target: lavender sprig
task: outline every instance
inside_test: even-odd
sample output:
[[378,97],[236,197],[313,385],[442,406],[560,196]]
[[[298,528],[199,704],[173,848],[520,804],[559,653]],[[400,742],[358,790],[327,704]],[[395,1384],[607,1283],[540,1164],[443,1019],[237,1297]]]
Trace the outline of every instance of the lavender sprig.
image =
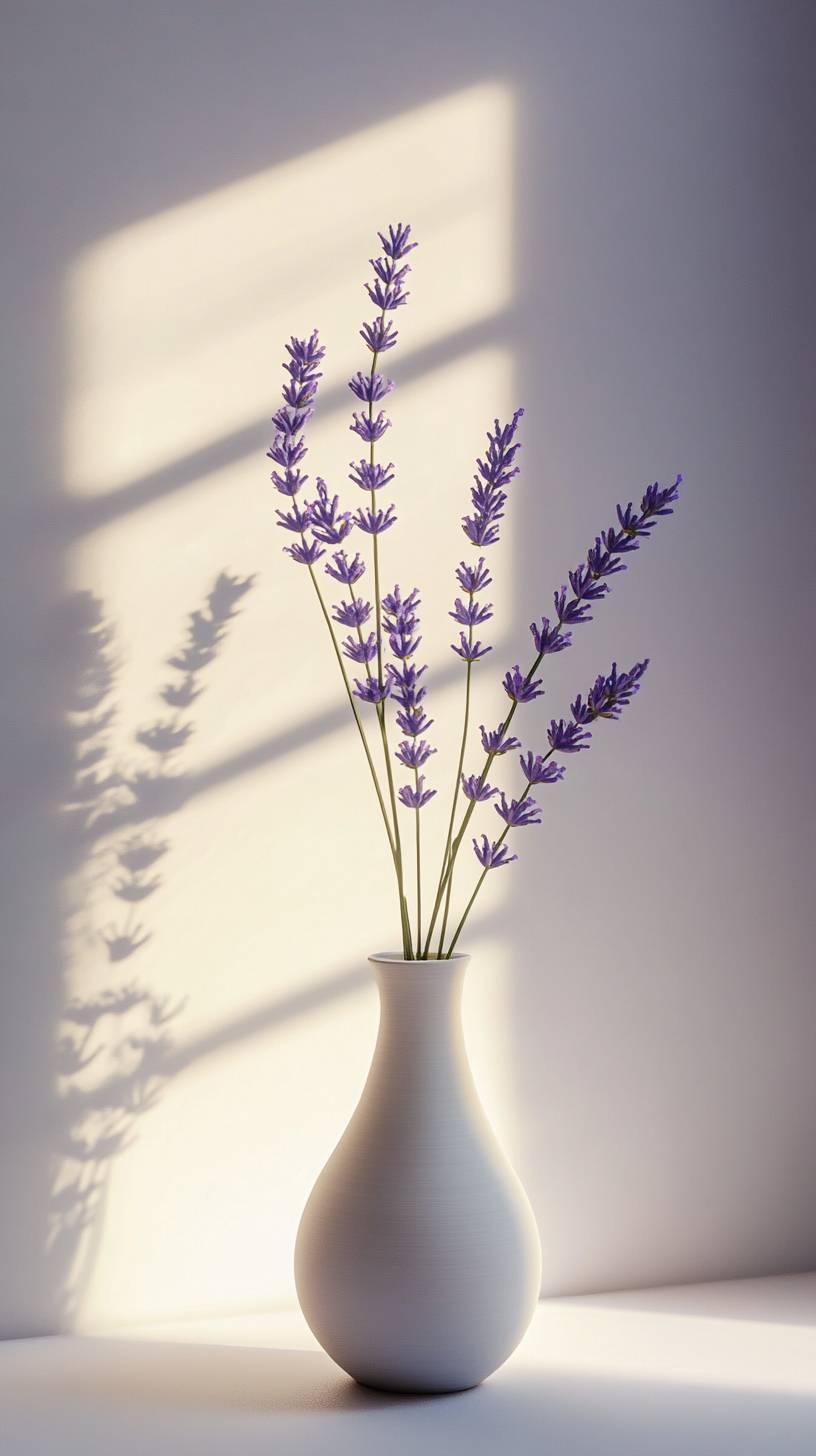
[[[505,688],[512,699],[509,711],[496,733],[496,740],[502,742],[520,701],[528,701],[524,689],[539,686],[535,674],[545,655],[563,650],[571,644],[572,634],[562,629],[591,619],[590,606],[609,592],[608,578],[619,573],[628,565],[619,558],[639,548],[641,540],[649,537],[659,517],[671,515],[678,500],[683,477],[679,474],[669,486],[650,485],[643,494],[638,511],[631,503],[616,508],[617,526],[611,526],[597,537],[584,562],[568,574],[572,594],[564,585],[554,593],[555,622],[543,617],[540,624],[532,623],[530,628],[536,648],[536,656],[527,674],[518,682],[519,665],[505,676]],[[475,805],[469,802],[451,846],[447,866],[438,890],[431,918],[433,925]],[[489,773],[495,753],[482,734],[486,755],[482,778]]]
[[571,705],[572,724],[553,720],[548,735],[550,750],[543,755],[530,752],[520,757],[519,762],[525,781],[521,797],[508,802],[503,792],[494,807],[506,825],[498,840],[485,851],[489,842],[484,835],[482,848],[473,840],[474,850],[483,868],[466,908],[448,948],[447,955],[451,956],[489,868],[509,860],[496,860],[495,855],[502,851],[509,829],[540,823],[538,805],[528,796],[531,786],[550,784],[560,781],[564,775],[564,767],[550,760],[556,751],[574,752],[590,745],[580,740],[591,737],[584,730],[584,725],[602,718],[616,720],[638,691],[648,665],[647,658],[621,673],[614,662],[609,673],[599,675],[584,698],[579,694]]

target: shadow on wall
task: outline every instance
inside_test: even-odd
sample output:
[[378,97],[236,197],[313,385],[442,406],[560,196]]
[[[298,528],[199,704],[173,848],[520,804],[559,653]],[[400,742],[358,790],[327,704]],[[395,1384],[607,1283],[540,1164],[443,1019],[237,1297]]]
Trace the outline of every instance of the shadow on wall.
[[191,612],[184,644],[167,660],[175,675],[157,693],[170,714],[131,735],[142,757],[126,769],[117,765],[110,740],[117,716],[116,691],[117,655],[113,632],[100,601],[90,592],[78,592],[61,613],[77,678],[67,712],[74,767],[73,782],[64,806],[65,831],[72,850],[71,861],[80,867],[71,884],[66,929],[66,966],[71,995],[63,1009],[57,1047],[57,1128],[46,1259],[47,1278],[60,1324],[69,1325],[93,1268],[113,1162],[135,1137],[138,1120],[155,1106],[167,1078],[178,1069],[172,1028],[184,1008],[140,979],[132,962],[150,938],[150,900],[165,887],[170,841],[160,829],[184,803],[183,754],[195,728],[188,711],[204,689],[203,678],[223,646],[230,623],[254,580],[220,573],[202,608]]

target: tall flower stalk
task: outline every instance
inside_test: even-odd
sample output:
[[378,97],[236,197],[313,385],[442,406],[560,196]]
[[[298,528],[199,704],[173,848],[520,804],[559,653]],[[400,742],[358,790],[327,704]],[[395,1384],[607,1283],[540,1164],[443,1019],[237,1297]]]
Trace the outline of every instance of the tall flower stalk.
[[[522,751],[518,759],[524,783],[516,798],[490,782],[495,764],[523,747],[511,730],[518,708],[543,696],[543,679],[536,676],[545,658],[571,647],[575,627],[592,619],[593,606],[609,593],[611,578],[627,569],[626,558],[650,536],[659,519],[674,513],[682,477],[669,486],[649,485],[638,505],[617,506],[615,522],[600,533],[566,583],[553,593],[552,617],[542,616],[530,625],[535,654],[526,672],[516,663],[504,673],[501,684],[510,703],[497,729],[479,728],[484,760],[478,772],[465,772],[473,701],[473,667],[493,649],[478,634],[494,609],[480,597],[493,581],[483,555],[455,568],[459,594],[449,614],[460,631],[451,648],[464,662],[464,705],[450,809],[430,916],[423,920],[422,811],[436,793],[422,772],[436,749],[427,741],[426,666],[418,663],[420,591],[381,593],[380,537],[396,523],[395,507],[379,495],[394,482],[394,465],[376,460],[376,447],[392,423],[380,406],[395,384],[378,371],[379,356],[396,346],[398,334],[389,315],[406,304],[407,254],[415,248],[410,227],[398,224],[379,234],[383,255],[370,260],[374,277],[364,285],[378,315],[359,330],[371,356],[369,368],[354,375],[348,385],[360,405],[349,428],[368,446],[364,457],[350,464],[349,479],[366,500],[354,511],[342,509],[338,495],[317,475],[313,499],[305,499],[305,427],[313,413],[325,351],[316,333],[288,343],[283,401],[273,417],[272,480],[286,507],[277,511],[278,525],[295,538],[284,548],[293,561],[307,569],[330,640],[372,781],[395,873],[403,951],[405,959],[452,956],[489,871],[516,861],[506,842],[511,831],[541,823],[541,807],[532,793],[564,779],[565,767],[553,755],[571,755],[589,746],[589,725],[601,719],[616,719],[638,691],[649,660],[620,673],[615,665],[571,704],[569,718],[550,721],[545,752]],[[510,483],[518,474],[520,408],[504,426],[495,420],[470,488],[472,511],[461,520],[466,539],[483,554],[498,543]],[[457,858],[475,810],[490,803],[504,824],[496,839],[483,832],[471,841],[480,872],[448,939]],[[413,814],[415,917],[412,924],[398,804]],[[359,594],[367,563],[358,550],[351,554],[345,543],[355,529],[371,539],[373,602]],[[359,705],[373,706],[382,750],[382,769],[376,769]],[[410,777],[397,791],[389,741],[389,706],[401,736],[393,756]],[[340,601],[328,605],[315,568],[333,547],[323,571],[341,590]],[[347,662],[359,671],[352,688]]]

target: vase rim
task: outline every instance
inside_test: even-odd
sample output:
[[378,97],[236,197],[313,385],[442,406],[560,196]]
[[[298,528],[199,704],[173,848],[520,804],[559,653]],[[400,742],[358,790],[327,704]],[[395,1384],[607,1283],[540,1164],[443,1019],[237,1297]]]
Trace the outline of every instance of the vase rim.
[[368,958],[369,962],[377,964],[401,964],[407,966],[423,966],[444,963],[451,964],[459,962],[466,962],[470,960],[470,954],[461,952],[454,952],[450,957],[444,956],[440,958],[431,954],[427,959],[407,958],[401,953],[385,951],[371,954]]

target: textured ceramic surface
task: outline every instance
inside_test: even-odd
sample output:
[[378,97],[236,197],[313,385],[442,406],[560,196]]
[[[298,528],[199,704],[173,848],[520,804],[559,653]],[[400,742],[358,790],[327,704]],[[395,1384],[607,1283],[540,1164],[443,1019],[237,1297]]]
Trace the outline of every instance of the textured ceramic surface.
[[338,1364],[361,1383],[392,1391],[450,1391],[475,1386],[508,1358],[528,1326],[540,1291],[541,1253],[535,1221],[524,1190],[498,1144],[479,1101],[464,1047],[460,1010],[467,955],[441,962],[404,962],[400,956],[371,956],[380,990],[380,1025],[372,1066],[358,1106],[344,1134],[313,1189],[301,1221],[295,1252],[296,1283],[302,1310],[317,1339]]

